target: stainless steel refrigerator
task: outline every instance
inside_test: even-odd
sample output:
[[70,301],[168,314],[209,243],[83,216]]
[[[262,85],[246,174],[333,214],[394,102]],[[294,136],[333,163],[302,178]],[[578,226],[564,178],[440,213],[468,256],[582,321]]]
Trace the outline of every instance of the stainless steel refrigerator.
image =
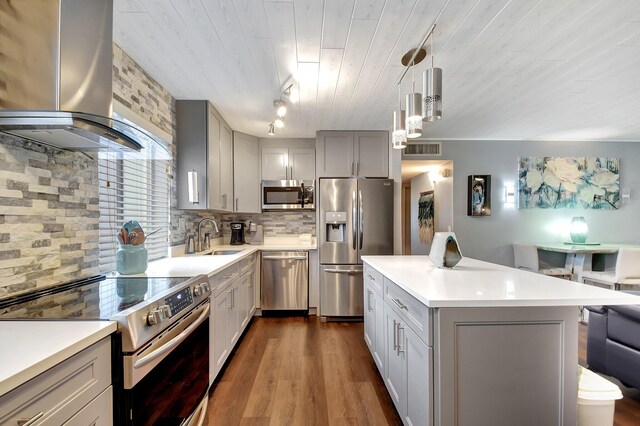
[[393,255],[393,198],[394,188],[392,179],[370,179],[342,178],[340,179],[320,179],[319,190],[319,225],[318,240],[320,263],[320,316],[325,317],[360,317],[364,315],[364,306],[362,264],[361,255]]

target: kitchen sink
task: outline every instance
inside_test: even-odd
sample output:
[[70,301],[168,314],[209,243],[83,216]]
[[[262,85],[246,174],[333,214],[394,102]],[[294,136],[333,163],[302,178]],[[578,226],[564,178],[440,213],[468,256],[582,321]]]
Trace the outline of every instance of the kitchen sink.
[[210,253],[208,254],[211,255],[233,255],[241,252],[243,250],[217,250]]

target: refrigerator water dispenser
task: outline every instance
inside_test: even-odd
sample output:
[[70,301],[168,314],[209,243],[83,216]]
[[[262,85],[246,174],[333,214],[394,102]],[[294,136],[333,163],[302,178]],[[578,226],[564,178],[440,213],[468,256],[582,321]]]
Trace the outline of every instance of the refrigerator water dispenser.
[[326,242],[345,242],[345,236],[347,220],[347,216],[346,212],[325,212],[326,236]]

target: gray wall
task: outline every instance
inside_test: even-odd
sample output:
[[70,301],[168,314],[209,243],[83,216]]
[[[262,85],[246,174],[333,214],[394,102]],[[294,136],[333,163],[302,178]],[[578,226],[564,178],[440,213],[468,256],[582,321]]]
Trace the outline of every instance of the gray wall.
[[[559,242],[569,240],[568,226],[573,216],[581,215],[586,218],[589,228],[589,241],[629,243],[640,243],[640,193],[636,190],[640,185],[640,144],[631,142],[559,142],[537,141],[443,141],[443,157],[454,162],[453,195],[453,228],[461,246],[463,255],[506,265],[513,265],[512,242]],[[620,157],[620,188],[631,188],[631,203],[621,206],[620,210],[550,209],[519,209],[515,206],[504,206],[504,185],[508,182],[514,183],[517,191],[517,159],[524,156]],[[467,176],[471,174],[488,174],[492,176],[492,214],[488,217],[467,217]]]

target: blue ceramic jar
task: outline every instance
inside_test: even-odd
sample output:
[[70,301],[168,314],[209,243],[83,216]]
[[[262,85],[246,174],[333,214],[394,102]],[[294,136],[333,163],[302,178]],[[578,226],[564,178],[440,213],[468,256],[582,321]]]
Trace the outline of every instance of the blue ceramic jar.
[[145,272],[148,265],[148,254],[144,244],[136,245],[126,244],[124,245],[120,245],[116,253],[116,271],[121,274],[136,274]]

